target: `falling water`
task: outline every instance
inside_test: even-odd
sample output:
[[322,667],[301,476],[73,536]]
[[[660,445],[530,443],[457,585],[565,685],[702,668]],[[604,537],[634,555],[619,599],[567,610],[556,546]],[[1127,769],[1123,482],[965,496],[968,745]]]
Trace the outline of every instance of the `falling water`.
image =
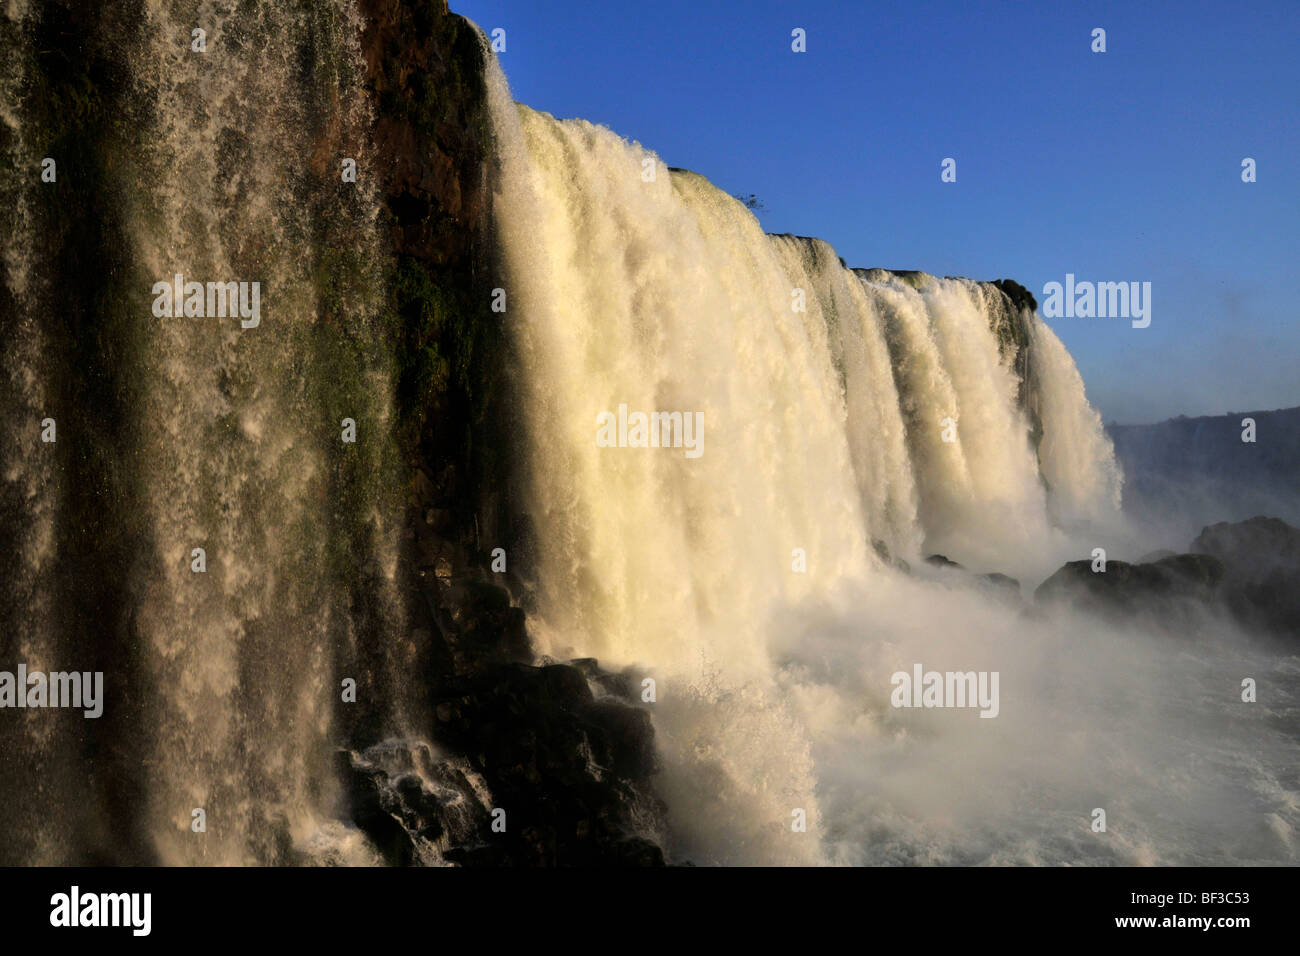
[[[1139,628],[1114,634],[1087,619],[1031,619],[992,588],[922,563],[937,551],[977,572],[1011,572],[1031,587],[1058,566],[1117,535],[1120,480],[1110,445],[1070,357],[1044,321],[991,284],[922,274],[847,269],[824,241],[765,235],[750,211],[694,173],[667,168],[655,154],[585,120],[561,120],[516,104],[493,57],[488,90],[500,160],[495,203],[528,432],[529,514],[537,530],[531,632],[544,655],[591,655],[655,680],[654,718],[676,854],[698,862],[960,862],[1167,861],[1207,855],[1286,857],[1297,810],[1262,773],[1170,780],[1165,735],[1182,732],[1215,755],[1232,752],[1220,707],[1187,711],[1188,689],[1207,685],[1204,662],[1168,661]],[[1005,696],[1000,720],[905,715],[889,707],[890,675],[919,661],[940,669],[1001,671]],[[690,457],[677,447],[612,447],[597,438],[602,414],[627,411],[703,413],[702,455]],[[1088,812],[1105,798],[1138,818],[1112,843],[1088,842]],[[1254,819],[1242,802],[1280,813],[1277,834],[1244,833]],[[1295,746],[1273,735],[1263,765],[1293,759]],[[1160,808],[1175,791],[1188,815],[1169,823]],[[1210,836],[1195,827],[1218,812],[1232,818]],[[1208,655],[1217,667],[1241,666],[1221,647]]]
[[[35,170],[40,166],[31,134],[23,122],[32,69],[31,38],[34,31],[34,13],[24,3],[8,3],[0,20],[0,50],[11,51],[0,65],[0,205],[6,212],[0,227],[3,280],[0,303],[0,339],[4,342],[0,383],[0,441],[8,452],[0,468],[0,540],[11,542],[0,560],[0,639],[7,665],[22,659],[34,670],[52,670],[60,658],[56,629],[51,626],[52,571],[58,486],[52,462],[52,445],[41,441],[42,423],[51,412],[49,384],[42,374],[47,344],[37,317],[49,301],[50,280],[40,256]],[[28,780],[7,772],[0,786],[0,799],[13,823],[13,844],[3,858],[57,864],[69,858],[60,838],[67,822],[55,798],[56,781],[67,778],[70,753],[54,744],[67,732],[68,719],[29,711],[15,716],[0,731],[0,747],[32,771]]]
[[[357,621],[383,629],[397,623],[394,498],[382,486],[358,488],[349,468],[381,474],[391,422],[388,353],[377,317],[377,205],[370,176],[342,185],[339,157],[351,157],[365,170],[368,117],[353,4],[259,5],[251,18],[234,3],[207,6],[207,54],[175,43],[194,23],[192,3],[155,4],[142,28],[137,89],[152,103],[156,125],[145,134],[156,143],[138,173],[148,198],[133,218],[134,257],[148,276],[261,282],[263,319],[255,329],[234,321],[167,319],[155,324],[139,371],[148,426],[141,428],[147,522],[155,557],[142,590],[138,627],[151,646],[152,681],[162,689],[152,813],[173,826],[157,828],[163,860],[221,862],[277,858],[275,840],[307,843],[331,802],[333,711],[342,675],[389,687],[388,676],[335,671],[336,664],[359,660]],[[378,609],[369,623],[349,605],[358,576],[374,589]],[[191,807],[204,807],[221,840],[193,841],[190,836]],[[356,445],[340,442],[344,417],[359,423]],[[207,573],[192,572],[194,547],[207,549]]]
[[[106,15],[122,114],[85,154],[100,170],[97,201],[120,236],[122,269],[111,273],[91,340],[124,410],[114,429],[107,525],[128,536],[125,565],[96,571],[115,580],[114,606],[95,627],[111,714],[132,713],[143,739],[110,740],[140,801],[128,807],[147,844],[129,852],[165,863],[284,863],[326,853],[331,832],[345,845],[359,842],[342,832],[337,751],[344,739],[341,682],[355,679],[361,707],[378,711],[381,730],[405,732],[419,719],[418,694],[395,651],[403,617],[396,576],[401,472],[393,439],[393,348],[385,322],[378,198],[369,170],[371,116],[359,46],[362,22],[351,0],[280,4],[156,0]],[[42,354],[42,328],[63,318],[46,306],[38,277],[59,274],[49,263],[27,262],[43,248],[24,196],[43,185],[24,174],[5,247],[6,294],[15,308],[5,335],[6,439],[5,514],[23,545],[5,582],[24,635],[2,665],[54,669],[82,666],[89,647],[44,649],[45,631],[58,630],[43,603],[61,592],[45,570],[53,550],[66,566],[74,543],[53,540],[62,467],[87,455],[86,408],[63,409],[57,447],[39,444],[44,392],[79,373]],[[157,317],[154,286],[178,275],[199,283],[259,283],[260,323],[193,314]],[[20,90],[23,61],[4,63],[5,148],[15,166],[40,168]],[[39,816],[56,827],[63,807],[78,802],[78,785],[38,765],[17,784],[22,793],[51,792]],[[85,181],[86,165],[65,159],[46,211],[56,222],[76,219],[63,191]],[[123,855],[112,836],[87,826],[60,839],[67,853]],[[79,717],[70,736],[21,750],[76,759],[82,740],[105,732]],[[10,7],[5,48],[31,51],[28,28]],[[64,715],[29,712],[26,723],[57,732]],[[39,836],[19,860],[47,860]],[[362,172],[355,183],[340,178],[345,156]],[[345,418],[355,422],[356,443],[343,442]]]
[[[1171,654],[1141,624],[1112,628],[1067,614],[1031,616],[995,587],[924,561],[936,550],[976,572],[1010,572],[1030,587],[1060,563],[1116,536],[1120,484],[1110,447],[1069,354],[1042,320],[991,283],[848,267],[823,241],[765,234],[749,211],[702,179],[599,127],[516,107],[493,55],[487,83],[496,142],[495,211],[517,361],[532,549],[510,565],[529,588],[530,632],[540,657],[593,656],[654,683],[652,710],[675,857],[702,862],[1193,862],[1295,858],[1297,744],[1266,704],[1245,720],[1228,715],[1221,688],[1247,671],[1293,686],[1296,676],[1226,637]],[[354,1],[145,0],[98,9],[5,3],[0,32],[0,185],[3,201],[0,529],[4,536],[0,668],[105,670],[106,716],[97,722],[66,711],[5,711],[2,862],[375,863],[379,855],[347,820],[338,751],[353,748],[352,765],[404,776],[447,812],[446,829],[416,849],[425,863],[477,831],[490,796],[467,756],[445,756],[419,739],[431,723],[414,670],[398,578],[401,465],[394,440],[393,366],[371,128]],[[1001,715],[901,714],[889,706],[890,674],[918,662],[941,669],[1001,671]],[[179,276],[202,283],[259,283],[261,318],[155,315],[154,286]],[[602,448],[596,423],[617,410],[677,413],[703,423],[693,448]],[[1111,842],[1091,838],[1086,814],[1104,802],[1118,822]],[[61,157],[57,184],[36,175],[48,151]],[[81,52],[96,59],[95,84],[76,73]],[[364,741],[348,734],[361,711],[370,723]],[[358,182],[341,181],[342,159],[356,160]],[[44,419],[57,419],[58,442],[42,442]],[[348,678],[361,703],[341,703]]]

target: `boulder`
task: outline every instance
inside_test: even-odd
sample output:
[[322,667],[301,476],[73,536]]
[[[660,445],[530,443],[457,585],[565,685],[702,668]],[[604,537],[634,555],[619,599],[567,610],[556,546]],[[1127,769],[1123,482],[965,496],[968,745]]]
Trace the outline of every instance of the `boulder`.
[[996,590],[1013,594],[1017,597],[1021,596],[1021,586],[1019,580],[1001,573],[993,572],[979,575],[978,579]]
[[1300,531],[1280,519],[1259,516],[1240,522],[1215,524],[1205,528],[1191,544],[1192,550],[1213,556],[1223,562],[1226,569],[1223,597],[1230,610],[1243,624],[1255,630],[1289,638],[1300,636]]
[[[665,809],[652,790],[649,779],[658,770],[649,712],[616,695],[594,695],[589,677],[596,663],[584,659],[581,666],[506,664],[467,677],[445,690],[435,705],[437,739],[469,757],[470,763],[490,784],[494,804],[507,810],[509,824],[505,833],[491,835],[492,862],[525,865],[624,865],[647,862],[663,865],[663,853],[643,833],[647,821],[661,820]],[[452,849],[446,857],[459,862],[480,863],[488,861],[480,850],[470,846]]]
[[1142,616],[1173,628],[1181,627],[1208,608],[1218,603],[1225,571],[1223,563],[1213,556],[1201,554],[1181,554],[1148,563],[1131,563],[1115,560],[1106,562],[1105,571],[1093,572],[1090,559],[1068,562],[1038,587],[1033,598],[1041,604],[1064,603],[1115,619],[1129,619]]

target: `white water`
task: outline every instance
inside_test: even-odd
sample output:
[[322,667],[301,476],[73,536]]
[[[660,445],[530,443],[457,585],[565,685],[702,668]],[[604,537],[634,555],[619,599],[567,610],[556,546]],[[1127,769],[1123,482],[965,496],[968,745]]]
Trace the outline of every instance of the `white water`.
[[[139,200],[129,220],[142,282],[139,312],[146,342],[140,360],[142,493],[154,560],[140,570],[138,622],[156,695],[154,773],[148,789],[157,852],[164,863],[235,863],[281,861],[284,840],[314,852],[336,808],[333,717],[344,675],[358,680],[361,695],[384,687],[391,706],[400,708],[402,680],[337,663],[356,659],[358,642],[382,640],[401,624],[395,581],[397,508],[380,479],[362,496],[348,495],[340,481],[355,460],[361,474],[383,474],[392,413],[390,375],[375,312],[379,301],[374,178],[366,175],[369,120],[359,48],[360,20],[350,0],[333,0],[309,10],[223,1],[205,4],[206,54],[176,41],[194,27],[193,3],[152,2],[138,34],[136,91],[156,120],[136,175]],[[196,281],[259,281],[262,292],[260,326],[244,329],[233,319],[151,319],[146,289],[178,272]],[[338,189],[341,156],[354,157],[363,173],[356,184]],[[367,622],[348,594],[365,589],[380,611]],[[209,833],[200,839],[191,832],[191,810],[205,808]],[[328,315],[321,276],[342,296],[342,307]],[[343,416],[358,422],[357,445],[340,443]],[[191,571],[191,548],[206,549],[207,573]]]
[[[1,605],[13,613],[0,616],[1,643],[8,666],[20,659],[33,670],[48,671],[61,661],[55,628],[51,624],[52,570],[58,489],[54,474],[54,446],[41,441],[42,421],[54,412],[48,383],[40,371],[46,364],[46,338],[39,320],[50,286],[49,274],[32,261],[43,237],[34,220],[35,190],[41,187],[33,175],[11,175],[0,186],[0,204],[6,211],[0,230],[0,269],[12,313],[5,316],[0,364],[0,407],[5,408],[0,434],[6,452],[0,472],[0,531],[8,532],[12,552],[6,556]],[[0,15],[0,49],[8,52],[0,66],[0,119],[5,150],[0,160],[6,170],[38,171],[41,158],[23,121],[32,58],[29,39],[35,28],[33,13],[25,3],[8,2]],[[64,838],[68,819],[49,800],[49,796],[21,785],[5,795],[8,813],[31,861],[53,866],[70,861]],[[70,755],[51,744],[67,725],[28,711],[9,718],[5,732],[8,753],[20,753],[35,779],[66,779]]]
[[[752,214],[699,176],[670,170],[650,151],[581,120],[562,121],[514,104],[494,57],[489,56],[489,94],[500,159],[495,206],[519,361],[528,446],[537,605],[529,628],[542,655],[588,655],[656,678],[658,699],[651,708],[665,768],[659,784],[671,810],[672,852],[697,862],[1158,862],[1293,857],[1296,785],[1277,769],[1296,765],[1296,745],[1269,728],[1264,708],[1234,722],[1227,714],[1236,675],[1275,666],[1218,643],[1175,651],[1140,631],[1114,633],[1081,618],[1023,618],[1017,604],[918,561],[937,550],[975,570],[1016,574],[1029,590],[1064,560],[1120,539],[1118,473],[1100,422],[1067,351],[1038,316],[1024,316],[1030,348],[1026,406],[1038,409],[1044,436],[1035,448],[1016,370],[990,327],[1008,319],[995,288],[966,280],[846,271],[825,242],[764,235]],[[955,711],[909,712],[889,708],[890,674],[918,662],[937,670],[999,670],[1003,713],[994,721]],[[689,460],[680,450],[597,447],[596,416],[623,403],[631,410],[703,412],[703,456]],[[912,564],[916,576],[901,575],[875,556],[873,539]],[[1109,839],[1088,829],[1097,805],[1117,819]],[[791,832],[792,810],[807,811],[808,833]],[[956,419],[956,442],[943,441],[941,419]],[[807,312],[792,309],[792,290],[805,291]],[[806,572],[793,571],[793,549],[806,553]],[[642,179],[645,158],[654,159],[655,181]]]

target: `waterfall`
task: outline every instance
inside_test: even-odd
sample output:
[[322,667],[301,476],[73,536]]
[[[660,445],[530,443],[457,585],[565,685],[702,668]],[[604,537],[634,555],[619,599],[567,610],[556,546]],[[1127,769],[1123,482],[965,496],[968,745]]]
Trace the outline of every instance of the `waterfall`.
[[[873,561],[866,546],[875,540],[909,560],[937,550],[963,561],[1033,574],[1053,568],[1041,546],[1071,526],[1115,515],[1120,484],[1109,445],[1071,360],[1051,330],[1033,312],[1016,310],[990,283],[845,268],[825,241],[764,235],[750,212],[695,174],[666,168],[651,152],[583,121],[560,122],[524,107],[518,119],[498,102],[496,115],[503,159],[499,225],[515,304],[537,475],[534,506],[552,539],[626,579],[645,581],[644,596],[676,593],[654,568],[636,566],[638,552],[675,551],[709,569],[731,561],[708,552],[722,541],[748,564],[764,594],[799,588],[784,572],[780,554],[801,546],[832,575],[858,573]],[[707,435],[705,455],[694,461],[671,455],[607,454],[594,443],[596,414],[621,404],[635,410],[701,410]],[[565,595],[584,583],[582,568],[571,562],[544,586]],[[631,599],[596,586],[589,596],[598,606]],[[618,620],[638,619],[651,608],[618,606]],[[650,508],[662,509],[652,529],[642,525]],[[645,160],[659,175],[644,182]],[[594,628],[614,640],[606,620]]]
[[[92,656],[105,663],[112,714],[130,713],[140,740],[55,712],[27,714],[25,723],[66,737],[16,749],[44,756],[16,786],[50,801],[32,815],[57,826],[65,804],[76,807],[76,787],[42,762],[77,759],[85,741],[99,739],[123,755],[118,778],[103,768],[91,784],[136,794],[128,813],[146,837],[133,856],[165,863],[246,864],[310,859],[336,835],[343,846],[358,842],[337,822],[347,814],[338,782],[338,750],[357,711],[377,712],[377,725],[395,735],[421,725],[423,703],[402,653],[403,603],[397,581],[402,469],[394,442],[393,349],[384,303],[378,196],[369,169],[371,109],[360,50],[361,20],[351,0],[286,4],[160,0],[133,10],[114,9],[85,28],[109,39],[86,44],[88,60],[103,43],[116,84],[97,126],[75,131],[82,155],[61,152],[58,183],[44,184],[32,176],[51,140],[38,96],[19,97],[36,29],[58,29],[53,6],[20,18],[9,4],[5,47],[26,52],[5,64],[3,112],[7,158],[24,171],[6,241],[6,428],[5,520],[18,526],[5,606],[17,612],[3,667],[85,668]],[[112,231],[114,266],[83,261],[81,283],[102,282],[92,332],[45,333],[79,320],[43,290],[61,266],[40,260],[58,223],[75,221],[71,200],[84,192],[92,203],[84,234]],[[155,285],[185,282],[259,284],[260,322],[186,312],[158,315]],[[69,571],[81,548],[106,548],[94,577],[105,584],[96,620],[69,613],[93,638],[81,644],[52,620],[45,604],[78,592]],[[68,810],[78,824],[59,839],[65,853],[119,855],[114,834],[93,811]],[[112,567],[108,541],[74,539],[56,529],[80,523],[86,508],[101,513],[123,563]],[[81,381],[104,381],[120,407],[99,426],[77,390]],[[112,494],[100,500],[67,470],[97,454],[109,464],[93,474]],[[78,369],[61,342],[87,342],[92,368]],[[57,417],[58,443],[41,445],[39,421]],[[340,684],[354,679],[361,703],[348,712]],[[19,859],[49,859],[38,834]],[[345,156],[363,172],[354,183],[340,179]],[[345,418],[355,423],[356,442],[344,442]],[[206,33],[202,50],[190,38],[198,26]],[[195,831],[196,810],[203,810],[206,831]]]
[[[1115,714],[1151,715],[1138,674],[1155,700],[1176,701],[1205,678],[1164,663],[1144,633],[1113,634],[1083,618],[1033,623],[1012,603],[922,561],[936,551],[976,572],[1009,572],[1031,587],[1057,567],[1117,535],[1120,479],[1110,444],[1068,352],[1033,309],[990,282],[847,267],[825,241],[765,233],[749,210],[695,173],[668,168],[655,153],[602,127],[516,105],[494,57],[489,57],[488,90],[498,154],[495,206],[526,436],[527,513],[534,530],[530,630],[539,653],[557,658],[590,656],[654,682],[653,712],[675,854],[700,863],[1165,861],[1192,858],[1186,834],[1156,824],[1164,792],[1161,719],[1135,732]],[[906,723],[889,704],[890,674],[917,663],[1001,672],[1004,685],[1021,688],[996,721]],[[1088,845],[1067,821],[1093,807],[1108,785],[1149,822],[1117,843]],[[698,414],[703,436],[694,455],[661,438],[662,419],[649,418],[654,442],[633,438],[635,412]],[[1225,813],[1220,789],[1180,786],[1188,804]],[[1216,741],[1222,728],[1195,710],[1182,716],[1188,734]]]
[[[814,577],[789,574],[791,550],[802,549],[822,580],[863,576],[878,564],[873,541],[911,562],[934,550],[975,565],[1034,574],[1055,568],[1042,546],[1079,519],[1105,520],[1118,508],[1118,474],[1098,416],[1087,404],[1078,373],[1054,334],[1033,312],[1012,310],[1000,289],[968,280],[846,269],[825,241],[764,235],[752,213],[693,173],[666,169],[655,155],[598,126],[513,107],[498,69],[492,91],[502,159],[499,225],[514,304],[533,459],[532,512],[546,542],[543,603],[560,633],[589,635],[594,649],[634,660],[647,634],[696,646],[695,630],[751,623],[765,603],[799,600]],[[621,404],[631,409],[701,411],[706,434],[703,456],[608,451],[594,442],[596,416]],[[1030,374],[1017,374],[1018,352],[999,332],[1011,324],[1023,330]],[[1042,437],[1034,444],[1031,405],[1041,419]],[[716,650],[728,658],[730,636],[720,632]]]
[[[486,125],[472,28],[435,3],[369,8],[355,0],[140,0],[100,4],[9,0],[0,7],[0,338],[0,644],[1,863],[206,865],[662,861],[721,863],[1215,862],[1288,858],[1300,814],[1280,771],[1298,758],[1283,723],[1232,719],[1222,697],[1223,674],[1289,679],[1256,647],[1224,638],[1175,655],[1138,621],[1114,624],[1025,604],[1018,595],[1062,563],[1126,538],[1114,454],[1069,353],[1015,284],[847,266],[824,240],[766,233],[740,201],[607,129],[518,106],[486,42]],[[1002,675],[999,715],[904,713],[891,704],[891,676],[918,666]],[[12,672],[103,673],[103,715],[11,704]],[[1114,840],[1096,841],[1079,821],[1103,803],[1119,823]],[[407,28],[433,23],[430,45],[405,46]]]
[[[6,451],[0,475],[0,538],[11,543],[0,560],[0,646],[35,670],[47,670],[59,660],[61,650],[52,617],[55,514],[59,493],[48,445],[41,441],[41,424],[51,410],[50,384],[40,373],[48,344],[37,315],[49,304],[51,278],[40,256],[37,188],[33,176],[0,176],[0,201],[7,212],[0,226],[3,284],[0,290],[0,334],[4,342],[0,383],[0,439]],[[6,773],[0,785],[0,797],[13,823],[13,846],[1,859],[27,860],[56,865],[70,860],[61,839],[67,819],[51,801],[54,782],[69,779],[71,754],[55,745],[71,731],[62,715],[52,720],[30,711],[0,725],[0,748],[30,770],[32,781],[48,780],[46,786],[29,786],[20,774]],[[24,92],[32,77],[31,37],[34,30],[33,13],[25,4],[7,3],[0,19],[0,50],[12,51],[0,66],[0,162],[7,172],[32,162],[31,132],[23,125]]]
[[[137,174],[149,200],[132,218],[135,259],[148,275],[261,281],[266,316],[258,327],[244,330],[238,322],[170,320],[153,329],[139,372],[149,428],[142,429],[147,528],[155,553],[139,614],[159,695],[158,782],[152,811],[175,826],[162,837],[164,860],[224,862],[272,858],[276,816],[287,817],[296,843],[309,838],[321,790],[332,782],[333,703],[339,696],[333,649],[358,643],[345,572],[368,576],[386,615],[396,615],[393,509],[384,509],[383,488],[347,489],[344,455],[366,455],[379,465],[391,415],[386,355],[376,315],[376,201],[365,175],[350,191],[339,183],[340,156],[351,156],[364,170],[367,117],[352,4],[337,2],[313,7],[260,6],[254,19],[218,7],[206,19],[209,53],[197,55],[174,41],[191,30],[192,4],[157,5],[142,28],[137,89],[151,100],[156,123],[145,134],[157,144]],[[194,841],[189,838],[190,807],[219,806],[224,840]],[[346,567],[357,535],[366,535],[369,567]],[[353,447],[339,443],[343,418],[354,418],[363,436]],[[189,554],[195,545],[207,548],[207,576],[192,574]]]

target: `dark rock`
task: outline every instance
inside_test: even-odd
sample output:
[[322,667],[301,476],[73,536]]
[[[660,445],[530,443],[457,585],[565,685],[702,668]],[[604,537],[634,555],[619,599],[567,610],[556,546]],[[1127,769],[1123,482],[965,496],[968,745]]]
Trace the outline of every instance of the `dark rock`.
[[1256,517],[1239,523],[1221,523],[1208,527],[1191,543],[1192,552],[1137,564],[1108,560],[1105,573],[1092,573],[1090,560],[1069,562],[1039,587],[1034,597],[1042,603],[1064,601],[1109,615],[1149,614],[1173,629],[1191,624],[1198,610],[1224,614],[1251,631],[1292,639],[1300,630],[1300,531],[1276,518]]
[[1017,310],[1027,310],[1032,313],[1037,310],[1038,305],[1035,296],[1025,287],[1014,280],[1008,279],[994,280],[990,283],[1004,293]]
[[1248,627],[1286,637],[1294,637],[1300,634],[1300,531],[1279,519],[1258,516],[1238,523],[1221,523],[1206,527],[1191,544],[1191,549],[1217,558],[1225,564],[1224,599],[1234,615]]
[[[662,852],[639,831],[647,820],[661,820],[665,809],[650,789],[650,777],[657,769],[649,712],[613,696],[594,698],[585,673],[593,662],[583,662],[583,667],[556,664],[537,667],[520,664],[503,665],[460,681],[438,702],[439,740],[465,753],[491,787],[495,805],[507,809],[508,830],[489,839],[498,848],[491,862],[530,865],[600,865],[663,864]],[[447,858],[469,864],[490,859],[472,848],[450,850]]]
[[[504,663],[530,661],[532,654],[526,630],[524,612],[511,604],[508,593],[502,587],[482,582],[466,581],[451,585],[441,592],[439,599],[444,604],[436,615],[443,624],[441,634],[452,659],[452,672],[456,674],[471,673],[484,667],[493,667]],[[433,686],[450,675],[444,671],[431,676]]]
[[417,860],[417,853],[412,839],[388,804],[385,776],[355,771],[348,754],[342,753],[341,767],[348,783],[348,797],[353,821],[367,836],[375,848],[390,866],[409,866]]
[[879,539],[873,539],[872,544],[873,548],[882,561],[905,573],[910,573],[911,569],[909,563],[904,559],[892,556],[892,555],[887,543]]
[[447,851],[483,845],[491,831],[490,809],[480,800],[481,781],[463,758],[445,757],[423,742],[388,740],[361,753],[340,753],[340,759],[348,785],[353,821],[364,832],[387,863],[396,866],[445,862]]
[[1017,596],[1021,596],[1021,587],[1020,582],[1016,579],[1001,573],[994,572],[979,575],[979,578],[998,589],[1004,589],[1015,594]]
[[503,325],[489,307],[496,258],[490,236],[492,131],[487,108],[483,50],[479,34],[469,21],[448,11],[445,0],[359,0],[364,25],[360,44],[377,109],[371,134],[378,181],[388,214],[382,219],[393,263],[386,278],[389,316],[397,334],[399,437],[422,509],[415,522],[456,543],[467,556],[478,549],[480,531],[493,534],[491,545],[512,548],[509,495],[500,494],[510,470],[509,351]]
[[963,566],[957,562],[951,560],[945,556],[940,554],[933,554],[928,556],[924,559],[926,563],[936,567],[945,567],[960,570],[964,570]]
[[630,672],[616,673],[607,672],[600,668],[598,662],[592,658],[582,658],[569,661],[569,665],[579,670],[598,689],[596,697],[611,695],[630,701],[635,698],[634,680]]
[[1107,561],[1105,572],[1093,572],[1090,559],[1067,563],[1039,586],[1034,596],[1039,603],[1062,602],[1113,618],[1147,615],[1172,627],[1187,623],[1194,616],[1217,602],[1225,571],[1223,563],[1212,556],[1201,554],[1181,554],[1147,564],[1133,564],[1116,560]]

